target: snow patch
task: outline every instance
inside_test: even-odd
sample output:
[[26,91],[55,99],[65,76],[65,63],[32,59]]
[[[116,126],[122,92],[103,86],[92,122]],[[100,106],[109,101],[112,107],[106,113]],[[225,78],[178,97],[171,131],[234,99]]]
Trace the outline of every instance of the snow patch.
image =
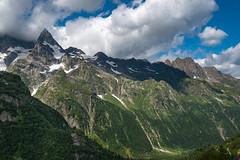
[[86,60],[90,60],[94,61],[98,58],[97,57],[93,57],[88,55],[82,54],[81,53],[81,57]]
[[106,60],[105,62],[112,66],[112,67],[116,67],[115,68],[119,66],[114,62]]
[[98,74],[95,75],[98,76],[99,78],[103,78]]
[[123,101],[115,95],[114,94],[110,94],[115,98],[128,110],[129,110],[129,109]]
[[99,67],[102,66],[98,61],[97,64]]
[[117,78],[115,77],[114,77],[118,84],[118,82],[119,82]]
[[150,69],[148,65],[145,69],[151,72],[154,72],[156,74],[160,74],[154,70]]
[[82,58],[80,52],[73,52],[75,53],[72,52],[68,54],[72,57],[78,57]]
[[48,83],[49,78],[48,80],[47,78],[47,80],[41,83],[35,87],[33,89],[33,93],[32,91],[31,96],[35,95],[39,88],[40,87],[45,84]]
[[14,61],[18,60],[16,59],[21,59],[25,58],[31,53],[31,49],[26,49],[22,47],[18,47],[20,46],[16,47],[12,48],[13,47],[8,48],[8,50],[6,51],[15,52],[19,55],[18,56]]
[[57,70],[61,67],[64,68],[64,64],[62,63],[58,64],[54,64],[48,67],[50,68],[49,71],[50,72],[55,71],[53,70]]
[[119,75],[122,74],[122,73],[115,70],[111,68],[112,72],[114,72],[114,73]]
[[67,74],[74,70],[78,68],[78,66],[72,66],[74,67],[68,70],[64,70],[66,74]]
[[52,45],[48,43],[45,41],[44,40],[43,45],[47,45],[53,49],[54,53],[53,54],[56,59],[58,59],[62,57],[65,53],[64,53],[60,51],[62,49],[60,47],[56,45]]
[[152,72],[156,72],[156,71],[148,68],[144,68],[147,70]]
[[153,147],[153,149],[154,149],[161,152],[168,153],[173,153],[165,149]]
[[103,99],[103,95],[97,95],[99,98]]
[[6,70],[7,67],[4,61],[4,58],[8,55],[5,53],[1,53],[0,51],[0,71],[2,71]]
[[137,72],[135,73],[140,72],[130,67],[127,68],[127,69],[132,72]]
[[38,89],[38,86],[37,88],[33,88],[33,93],[32,91],[31,96],[35,95]]
[[44,71],[40,71],[39,73],[44,74],[46,74],[47,71],[45,69]]

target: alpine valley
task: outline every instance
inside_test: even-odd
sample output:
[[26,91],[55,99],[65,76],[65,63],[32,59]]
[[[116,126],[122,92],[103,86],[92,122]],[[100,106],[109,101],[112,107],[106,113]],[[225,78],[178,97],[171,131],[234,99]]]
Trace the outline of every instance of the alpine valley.
[[[48,31],[44,29],[36,42],[23,42],[7,36],[0,37],[0,69],[11,73],[0,72],[1,87],[0,98],[0,126],[1,148],[1,154],[6,157],[27,159],[30,157],[23,157],[25,151],[36,150],[36,153],[31,155],[30,159],[42,155],[41,159],[49,159],[47,150],[57,154],[55,159],[72,159],[106,159],[123,158],[144,159],[172,159],[186,156],[189,151],[209,145],[224,144],[226,157],[230,159],[236,150],[228,150],[226,144],[230,144],[231,140],[223,143],[223,141],[238,134],[240,127],[240,81],[228,74],[220,72],[214,67],[202,67],[190,58],[182,59],[178,58],[174,61],[157,62],[152,63],[144,59],[120,59],[109,57],[100,51],[93,56],[86,55],[82,50],[71,47],[64,49],[57,43]],[[203,158],[199,152],[208,150],[201,149],[189,154],[193,157],[194,153],[198,153],[199,159]],[[240,145],[239,136],[231,141],[234,141],[234,146]],[[29,137],[23,140],[15,134]],[[28,88],[32,94],[31,98]]]

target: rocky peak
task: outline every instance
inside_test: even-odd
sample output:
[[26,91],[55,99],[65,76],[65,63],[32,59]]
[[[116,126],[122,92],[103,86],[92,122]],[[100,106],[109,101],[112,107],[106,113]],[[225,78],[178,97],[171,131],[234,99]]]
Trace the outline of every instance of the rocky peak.
[[190,57],[188,57],[183,59],[179,58],[177,58],[171,63],[176,64],[180,64],[178,65],[182,64],[186,64],[195,66],[196,64],[192,58]]
[[204,67],[205,72],[207,75],[209,81],[214,82],[225,82],[230,80],[231,81],[237,81],[235,82],[240,83],[239,81],[237,82],[238,81],[229,74],[225,74],[219,71],[214,67]]
[[51,34],[47,29],[44,29],[40,34],[40,35],[37,40],[38,43],[42,43],[47,42],[48,44],[55,45],[59,45],[55,40]]
[[74,47],[70,47],[66,49],[65,48],[65,53],[68,55],[75,55],[79,56],[83,54],[85,54],[82,50]]
[[51,34],[45,29],[41,32],[41,33],[37,40],[30,56],[36,61],[41,61],[44,63],[48,64],[57,59],[61,58],[65,53],[65,52],[62,47],[58,44]]
[[93,56],[98,58],[98,61],[99,59],[102,60],[108,59],[108,57],[105,53],[101,52],[99,52],[97,53]]
[[234,82],[235,83],[240,84],[240,81],[237,80],[230,75],[229,74],[225,74],[219,71],[214,67],[202,67],[197,63],[195,63],[193,59],[189,57],[188,57],[184,59],[178,58],[172,62],[171,62],[168,60],[167,59],[164,63],[169,66],[171,66],[175,68],[177,68],[183,71],[190,77],[196,79],[200,79],[205,80],[209,82],[226,83],[227,83],[230,81]]
[[171,66],[175,68],[177,68],[185,72],[189,77],[194,78],[203,79],[207,79],[207,77],[204,70],[199,64],[195,63],[193,59],[189,57],[188,57],[184,59],[178,58],[177,58],[173,61],[172,62],[172,63],[168,60],[165,61],[165,64]]
[[139,59],[139,60],[147,63],[151,63],[146,59]]
[[169,66],[172,66],[172,63],[167,59],[164,63]]

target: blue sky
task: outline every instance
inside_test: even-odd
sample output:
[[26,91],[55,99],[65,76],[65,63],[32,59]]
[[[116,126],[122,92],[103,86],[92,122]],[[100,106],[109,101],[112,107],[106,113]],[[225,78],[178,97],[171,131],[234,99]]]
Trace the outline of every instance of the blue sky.
[[187,57],[191,57],[198,63],[203,66],[213,66],[226,73],[229,73],[236,77],[240,78],[240,33],[238,30],[240,27],[239,14],[240,16],[240,0],[152,0],[51,0],[1,0],[0,5],[0,34],[6,34],[20,39],[29,40],[36,40],[41,31],[46,28],[51,32],[56,40],[65,48],[71,46],[79,48],[89,55],[94,55],[97,51],[102,51],[110,56],[120,58],[146,58],[152,61],[163,61],[167,59],[173,60],[177,57],[183,58]]
[[223,42],[219,45],[212,47],[201,46],[201,42],[199,41],[199,37],[195,36],[194,38],[186,38],[185,41],[184,45],[179,47],[180,48],[184,50],[190,50],[196,51],[200,46],[202,50],[203,48],[204,53],[193,56],[193,58],[204,58],[206,53],[211,53],[220,54],[222,50],[225,50],[232,46],[236,46],[240,41],[240,34],[239,30],[240,26],[240,17],[239,19],[240,11],[240,1],[238,0],[218,0],[216,1],[217,3],[219,8],[217,11],[213,12],[213,16],[211,20],[208,22],[206,26],[216,27],[217,28],[222,30],[228,34],[228,37],[222,41]]
[[[201,41],[197,35],[184,35],[184,40],[183,44],[172,50],[177,50],[188,51],[192,53],[191,57],[195,59],[205,58],[207,54],[211,53],[220,54],[224,50],[228,49],[229,47],[237,45],[240,41],[240,34],[239,30],[240,26],[240,18],[237,17],[240,15],[240,0],[215,0],[218,6],[217,10],[213,12],[213,16],[211,19],[202,29],[206,26],[208,26],[222,30],[228,34],[228,37],[221,41],[221,44],[214,46],[207,46],[201,45]],[[89,18],[90,17],[95,17],[103,13],[107,13],[101,17],[108,17],[113,10],[117,8],[119,4],[115,3],[111,0],[106,0],[103,6],[99,9],[95,11],[91,12],[84,11],[71,13],[71,15],[62,20],[58,20],[58,22],[54,25],[59,26],[64,26],[67,21],[75,19],[79,17]],[[134,0],[121,0],[121,3],[125,3],[129,7]],[[152,59],[153,61],[157,57],[167,53],[168,52],[159,52],[158,54],[154,55]]]

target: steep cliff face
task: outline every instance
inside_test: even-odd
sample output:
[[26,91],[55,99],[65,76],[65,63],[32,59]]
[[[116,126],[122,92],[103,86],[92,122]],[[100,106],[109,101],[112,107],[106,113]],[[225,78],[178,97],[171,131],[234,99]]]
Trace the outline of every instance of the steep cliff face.
[[172,64],[170,61],[166,61],[165,64],[167,64],[172,67],[177,68],[184,71],[186,74],[192,78],[198,78],[202,79],[207,80],[207,76],[204,70],[200,65],[196,63],[189,57],[184,59],[176,58],[176,60],[172,61]]
[[173,61],[171,62],[168,60],[165,61],[165,64],[179,69],[183,71],[190,77],[194,79],[198,79],[205,80],[209,82],[221,83],[229,85],[234,85],[234,86],[239,88],[240,84],[240,80],[233,78],[231,75],[223,73],[219,71],[214,67],[202,67],[197,63],[193,62],[195,61],[189,57],[184,59],[177,58]]

